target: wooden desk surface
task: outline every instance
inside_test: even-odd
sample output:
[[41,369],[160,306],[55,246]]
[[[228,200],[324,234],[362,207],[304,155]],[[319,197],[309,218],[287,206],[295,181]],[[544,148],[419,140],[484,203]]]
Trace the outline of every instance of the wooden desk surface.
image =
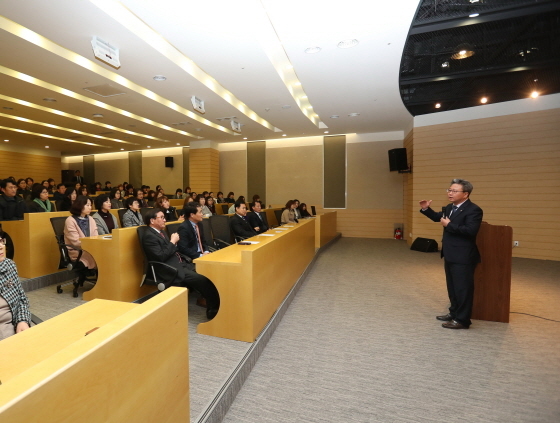
[[314,218],[316,227],[316,240],[315,247],[318,249],[325,245],[337,235],[337,211],[328,212],[319,214]]
[[274,229],[266,232],[274,236],[255,236],[249,240],[260,242],[252,245],[233,245],[195,260],[197,272],[211,278],[220,293],[220,309],[216,317],[211,321],[199,324],[197,329],[198,333],[249,342],[253,342],[305,269],[315,254],[315,223],[311,219],[280,229]]

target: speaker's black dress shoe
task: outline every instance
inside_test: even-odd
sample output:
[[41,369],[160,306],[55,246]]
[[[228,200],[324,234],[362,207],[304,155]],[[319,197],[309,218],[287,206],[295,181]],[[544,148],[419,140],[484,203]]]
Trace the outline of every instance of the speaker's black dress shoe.
[[453,317],[449,314],[445,314],[447,315],[436,316],[436,319],[442,321],[444,321],[448,322],[453,320]]
[[208,320],[211,320],[217,315],[218,311],[217,309],[207,309],[206,313]]
[[454,329],[469,329],[469,327],[467,326],[465,326],[454,320],[452,320],[452,321],[444,323],[442,325],[443,328]]

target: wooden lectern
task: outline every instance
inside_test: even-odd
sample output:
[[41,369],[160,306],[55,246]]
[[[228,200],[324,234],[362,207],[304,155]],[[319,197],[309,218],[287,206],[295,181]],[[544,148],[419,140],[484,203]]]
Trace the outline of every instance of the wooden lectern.
[[508,226],[491,225],[486,222],[482,222],[477,238],[477,245],[481,255],[481,262],[477,267],[475,273],[475,284],[472,315],[472,319],[493,321],[509,323],[512,255],[513,229]]

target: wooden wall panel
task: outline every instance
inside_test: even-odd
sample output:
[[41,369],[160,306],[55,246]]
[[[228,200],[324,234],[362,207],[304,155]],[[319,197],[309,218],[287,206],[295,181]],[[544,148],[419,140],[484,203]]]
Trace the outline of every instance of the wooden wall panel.
[[[414,209],[412,204],[413,198],[413,183],[414,173],[405,173],[403,176],[403,219],[404,223],[403,234],[403,239],[405,239],[410,246],[413,240],[410,235],[412,230],[412,221],[413,217],[412,214]],[[407,149],[407,161],[411,169],[414,169],[413,129],[406,136],[403,143],[403,147]]]
[[317,214],[335,210],[337,213],[337,232],[340,232],[343,237],[374,238],[393,238],[394,232],[395,224],[403,222],[403,209],[324,209],[317,206],[316,208]]
[[2,179],[12,175],[16,179],[31,177],[36,182],[40,182],[52,178],[58,183],[60,183],[62,166],[60,157],[45,156],[16,152],[0,150],[1,176]]
[[245,148],[240,150],[220,151],[220,189],[214,192],[223,191],[225,197],[230,191],[235,193],[236,198],[240,195],[245,195],[247,198],[247,152]]
[[191,149],[189,152],[189,181],[191,189],[195,192],[200,193],[204,191],[219,191],[220,183],[220,153],[218,150],[211,148],[201,148],[199,149]]
[[412,217],[413,237],[426,237],[441,240],[441,226],[430,221],[418,212],[418,201],[422,199],[433,199],[432,209],[438,210],[448,202],[445,191],[454,176],[472,181],[474,188],[471,199],[484,210],[484,220],[493,225],[507,225],[513,228],[513,238],[521,244],[512,250],[514,257],[560,260],[560,221],[553,216],[560,203],[556,194],[560,189],[560,109],[541,111],[414,128],[413,141],[414,153],[413,180],[409,180],[409,191],[412,185],[412,200],[407,206]]

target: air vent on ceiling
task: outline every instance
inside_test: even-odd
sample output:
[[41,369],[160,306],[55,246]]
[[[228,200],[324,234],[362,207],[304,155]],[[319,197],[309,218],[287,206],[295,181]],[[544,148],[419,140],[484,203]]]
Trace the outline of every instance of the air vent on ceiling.
[[110,97],[125,94],[120,88],[114,87],[108,84],[104,84],[85,88],[83,89],[90,92],[103,97]]

